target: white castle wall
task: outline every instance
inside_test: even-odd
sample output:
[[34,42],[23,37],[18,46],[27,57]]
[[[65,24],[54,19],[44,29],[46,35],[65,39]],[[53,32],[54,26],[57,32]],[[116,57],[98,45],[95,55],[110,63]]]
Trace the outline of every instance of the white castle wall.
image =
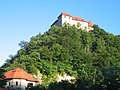
[[73,20],[72,16],[69,16],[61,14],[58,18],[53,24],[52,26],[55,25],[61,27],[65,24],[63,23],[68,23],[72,26],[73,25],[77,26],[78,23],[81,25],[80,28],[87,31],[92,30],[94,29],[91,27],[90,28],[87,21],[85,21]]

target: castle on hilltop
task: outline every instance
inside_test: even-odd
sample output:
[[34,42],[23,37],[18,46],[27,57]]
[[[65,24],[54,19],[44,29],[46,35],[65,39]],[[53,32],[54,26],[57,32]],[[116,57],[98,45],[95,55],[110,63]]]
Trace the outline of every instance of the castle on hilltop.
[[74,16],[71,15],[67,13],[63,12],[58,16],[58,19],[50,26],[54,26],[55,25],[61,27],[66,23],[70,25],[80,26],[78,27],[80,28],[87,31],[93,30],[93,24],[90,20],[89,22],[81,18]]

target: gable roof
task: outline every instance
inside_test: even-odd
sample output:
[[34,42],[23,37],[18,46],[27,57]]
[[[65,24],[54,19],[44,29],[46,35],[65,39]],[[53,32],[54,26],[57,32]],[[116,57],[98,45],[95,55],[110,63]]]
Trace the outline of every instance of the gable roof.
[[24,79],[30,81],[34,81],[35,82],[37,81],[33,78],[34,77],[23,70],[19,68],[15,68],[14,70],[11,70],[5,73],[4,75],[6,78],[7,79]]

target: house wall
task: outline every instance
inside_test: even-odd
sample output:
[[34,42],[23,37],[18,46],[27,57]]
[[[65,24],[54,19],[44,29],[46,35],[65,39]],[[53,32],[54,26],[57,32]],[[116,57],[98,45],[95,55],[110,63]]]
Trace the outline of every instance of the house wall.
[[[28,84],[29,83],[33,83],[33,86],[35,86],[35,82],[27,81],[23,79],[10,79],[12,80],[8,80],[7,83],[6,87],[11,87],[11,89],[12,90],[12,88],[21,88],[21,90],[25,90]],[[17,82],[17,86],[16,84]]]

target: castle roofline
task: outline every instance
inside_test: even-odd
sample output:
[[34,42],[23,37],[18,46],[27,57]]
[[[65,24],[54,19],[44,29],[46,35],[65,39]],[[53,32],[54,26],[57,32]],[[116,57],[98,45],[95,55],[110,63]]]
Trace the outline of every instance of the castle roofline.
[[93,25],[93,24],[90,20],[89,22],[85,20],[82,18],[75,16],[69,14],[65,12],[62,12],[58,17],[58,18],[63,15],[63,16],[67,16],[72,17],[72,21],[73,20],[79,21],[86,22],[89,24],[89,27],[92,27]]

